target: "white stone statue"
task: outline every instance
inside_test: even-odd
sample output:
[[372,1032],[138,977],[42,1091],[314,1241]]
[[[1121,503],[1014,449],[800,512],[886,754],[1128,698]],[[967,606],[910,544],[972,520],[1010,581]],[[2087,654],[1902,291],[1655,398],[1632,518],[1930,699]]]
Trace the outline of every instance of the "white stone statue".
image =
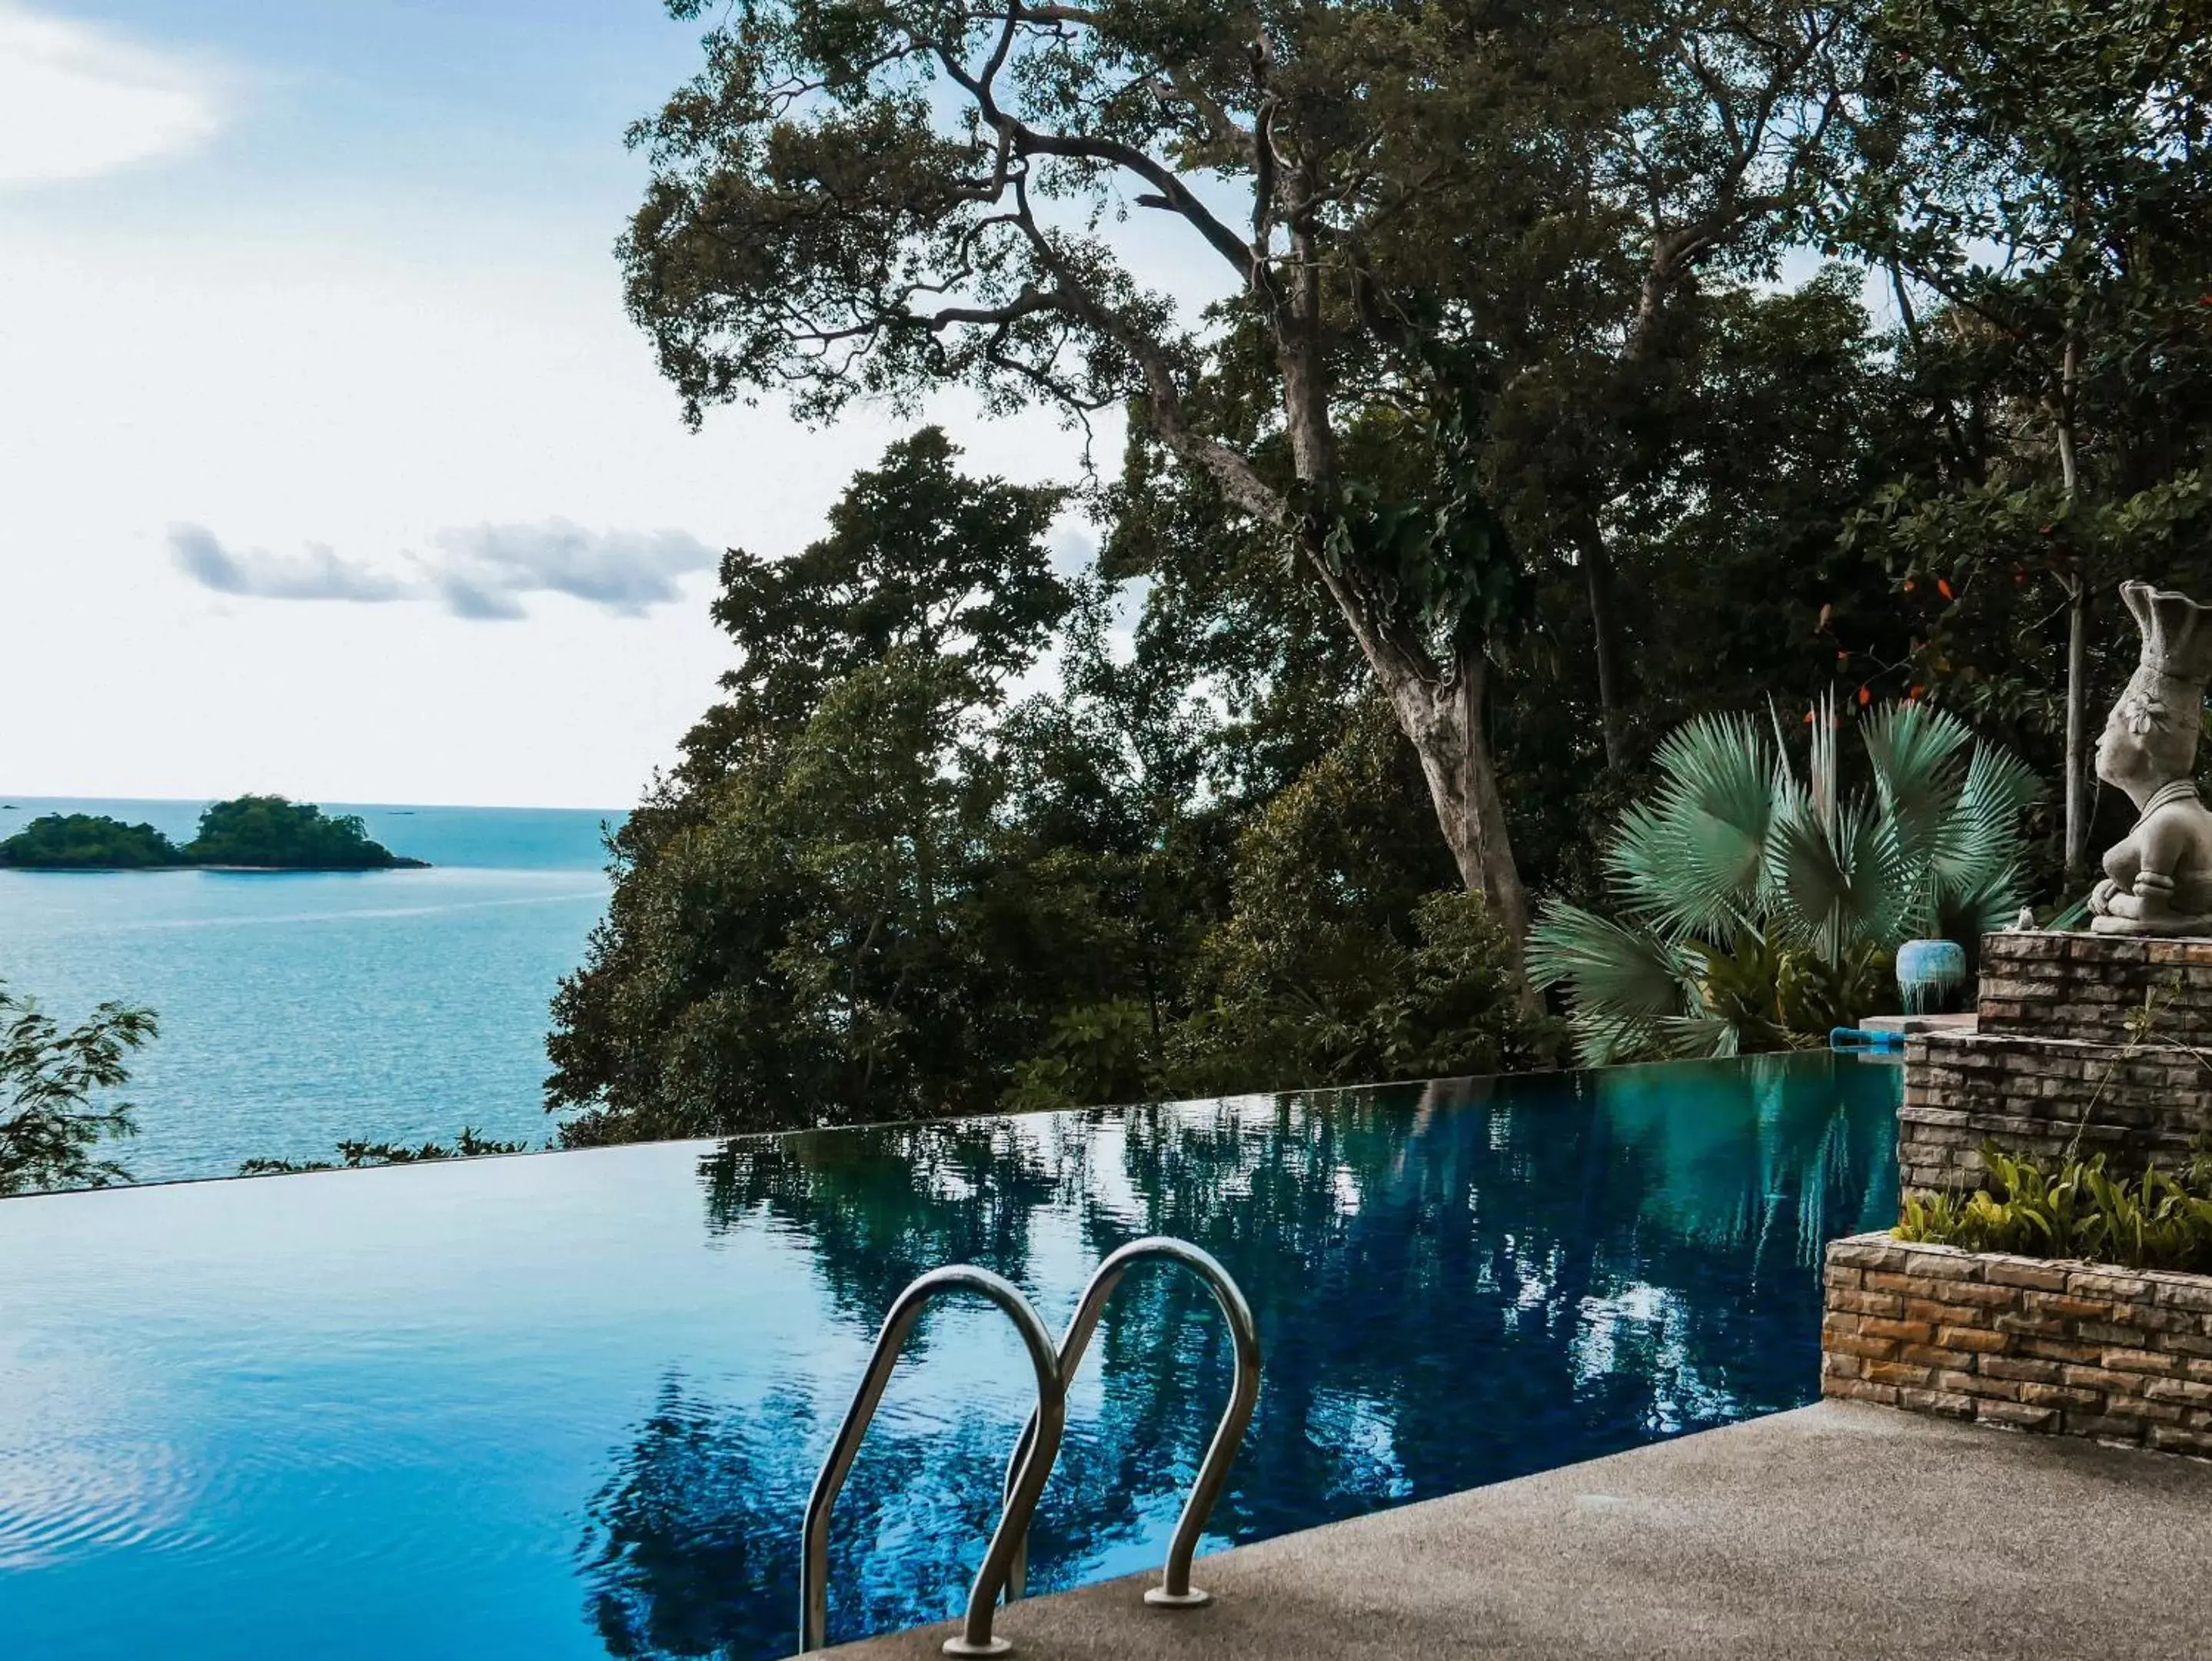
[[2198,798],[2193,780],[2205,681],[2212,673],[2212,611],[2177,592],[2154,590],[2146,582],[2122,584],[2121,594],[2142,635],[2140,662],[2107,721],[2095,751],[2096,776],[2128,794],[2140,815],[2130,833],[2104,855],[2105,877],[2090,897],[2094,930],[2102,934],[2166,936],[2212,935],[2212,814]]

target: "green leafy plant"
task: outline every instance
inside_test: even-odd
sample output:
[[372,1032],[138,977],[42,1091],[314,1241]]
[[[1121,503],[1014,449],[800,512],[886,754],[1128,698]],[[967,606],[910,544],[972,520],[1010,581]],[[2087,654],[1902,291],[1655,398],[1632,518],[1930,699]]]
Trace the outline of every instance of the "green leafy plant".
[[258,1157],[242,1161],[238,1170],[240,1176],[288,1174],[518,1153],[528,1151],[527,1142],[500,1141],[488,1137],[473,1127],[464,1126],[453,1147],[429,1141],[416,1146],[352,1139],[337,1144],[337,1161],[297,1161]]
[[105,1186],[131,1180],[120,1163],[95,1157],[100,1142],[136,1134],[131,1103],[99,1101],[97,1093],[119,1089],[128,1082],[126,1056],[158,1035],[154,1012],[110,1002],[100,1004],[85,1022],[66,1032],[32,1000],[11,993],[0,982],[0,1196],[47,1189]]
[[2212,1272],[2212,1146],[2202,1145],[2174,1174],[2151,1165],[2138,1180],[2111,1173],[2104,1153],[2048,1164],[1985,1145],[1983,1153],[1989,1181],[1972,1195],[1937,1194],[1908,1198],[1894,1235],[1902,1240],[1950,1244],[1968,1250],[2113,1262],[2128,1267]]
[[2004,750],[1979,742],[1957,717],[1913,701],[1884,705],[1858,722],[1872,787],[1846,794],[1840,776],[1836,707],[1827,699],[1813,712],[1809,762],[1802,778],[1792,770],[1779,724],[1739,716],[1705,716],[1679,729],[1659,749],[1654,799],[1622,816],[1604,863],[1617,914],[1611,918],[1558,899],[1545,905],[1531,937],[1529,963],[1538,984],[1565,988],[1578,1059],[1587,1066],[1654,1056],[1719,1056],[1811,1042],[1835,1025],[1883,1007],[1894,947],[1916,934],[1969,938],[2009,921],[2019,903],[2019,814],[2040,792],[2033,773]]

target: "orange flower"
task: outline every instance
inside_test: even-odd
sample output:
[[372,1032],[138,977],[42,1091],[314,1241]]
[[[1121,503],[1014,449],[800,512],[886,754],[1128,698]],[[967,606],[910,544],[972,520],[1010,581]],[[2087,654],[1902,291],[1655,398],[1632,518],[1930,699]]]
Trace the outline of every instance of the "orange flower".
[[1908,695],[1909,701],[1919,701],[1924,695],[1926,689],[1923,685],[1915,685],[1910,689]]
[[1869,685],[1863,684],[1857,693],[1857,701],[1863,707],[1871,703],[1871,694]]
[[1902,587],[1904,592],[1909,593],[1915,591],[1917,585],[1915,579],[1907,578],[1903,581]]
[[1939,578],[1936,585],[1939,592],[1947,601],[1954,599],[1954,594],[1948,581]]

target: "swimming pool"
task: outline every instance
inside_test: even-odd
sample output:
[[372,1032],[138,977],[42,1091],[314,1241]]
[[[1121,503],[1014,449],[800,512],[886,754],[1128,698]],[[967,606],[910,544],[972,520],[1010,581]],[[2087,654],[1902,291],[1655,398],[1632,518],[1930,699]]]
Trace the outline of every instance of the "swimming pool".
[[[921,1269],[964,1259],[1011,1275],[1057,1327],[1099,1257],[1137,1234],[1174,1233],[1212,1250],[1244,1286],[1267,1350],[1261,1402],[1206,1548],[1255,1539],[1800,1404],[1817,1394],[1820,1244],[1894,1219],[1894,1068],[1811,1055],[970,1121],[0,1202],[0,1631],[7,1654],[58,1658],[773,1657],[792,1647],[800,1506],[888,1302]],[[832,1553],[831,1634],[848,1637],[956,1613],[982,1549],[1007,1449],[1030,1405],[1027,1365],[1001,1317],[950,1304],[927,1317],[842,1496]],[[1139,1270],[1109,1308],[1070,1402],[1068,1436],[1032,1536],[1036,1591],[1155,1566],[1226,1390],[1229,1345],[1203,1289],[1171,1272]]]

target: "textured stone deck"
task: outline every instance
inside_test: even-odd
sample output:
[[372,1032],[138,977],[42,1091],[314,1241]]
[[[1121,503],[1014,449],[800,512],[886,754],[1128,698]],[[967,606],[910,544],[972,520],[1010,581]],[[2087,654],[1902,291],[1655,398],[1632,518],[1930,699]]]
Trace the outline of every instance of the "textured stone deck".
[[[1932,1421],[1856,1403],[1825,1404],[1202,1558],[1194,1579],[1218,1595],[1212,1608],[1176,1614],[1140,1603],[1146,1576],[1024,1602],[1002,1612],[999,1629],[1029,1661],[1232,1661],[1479,1657],[1893,1658],[2212,1656],[2212,1463]],[[842,1661],[927,1661],[952,1628],[939,1626],[839,1648]]]

